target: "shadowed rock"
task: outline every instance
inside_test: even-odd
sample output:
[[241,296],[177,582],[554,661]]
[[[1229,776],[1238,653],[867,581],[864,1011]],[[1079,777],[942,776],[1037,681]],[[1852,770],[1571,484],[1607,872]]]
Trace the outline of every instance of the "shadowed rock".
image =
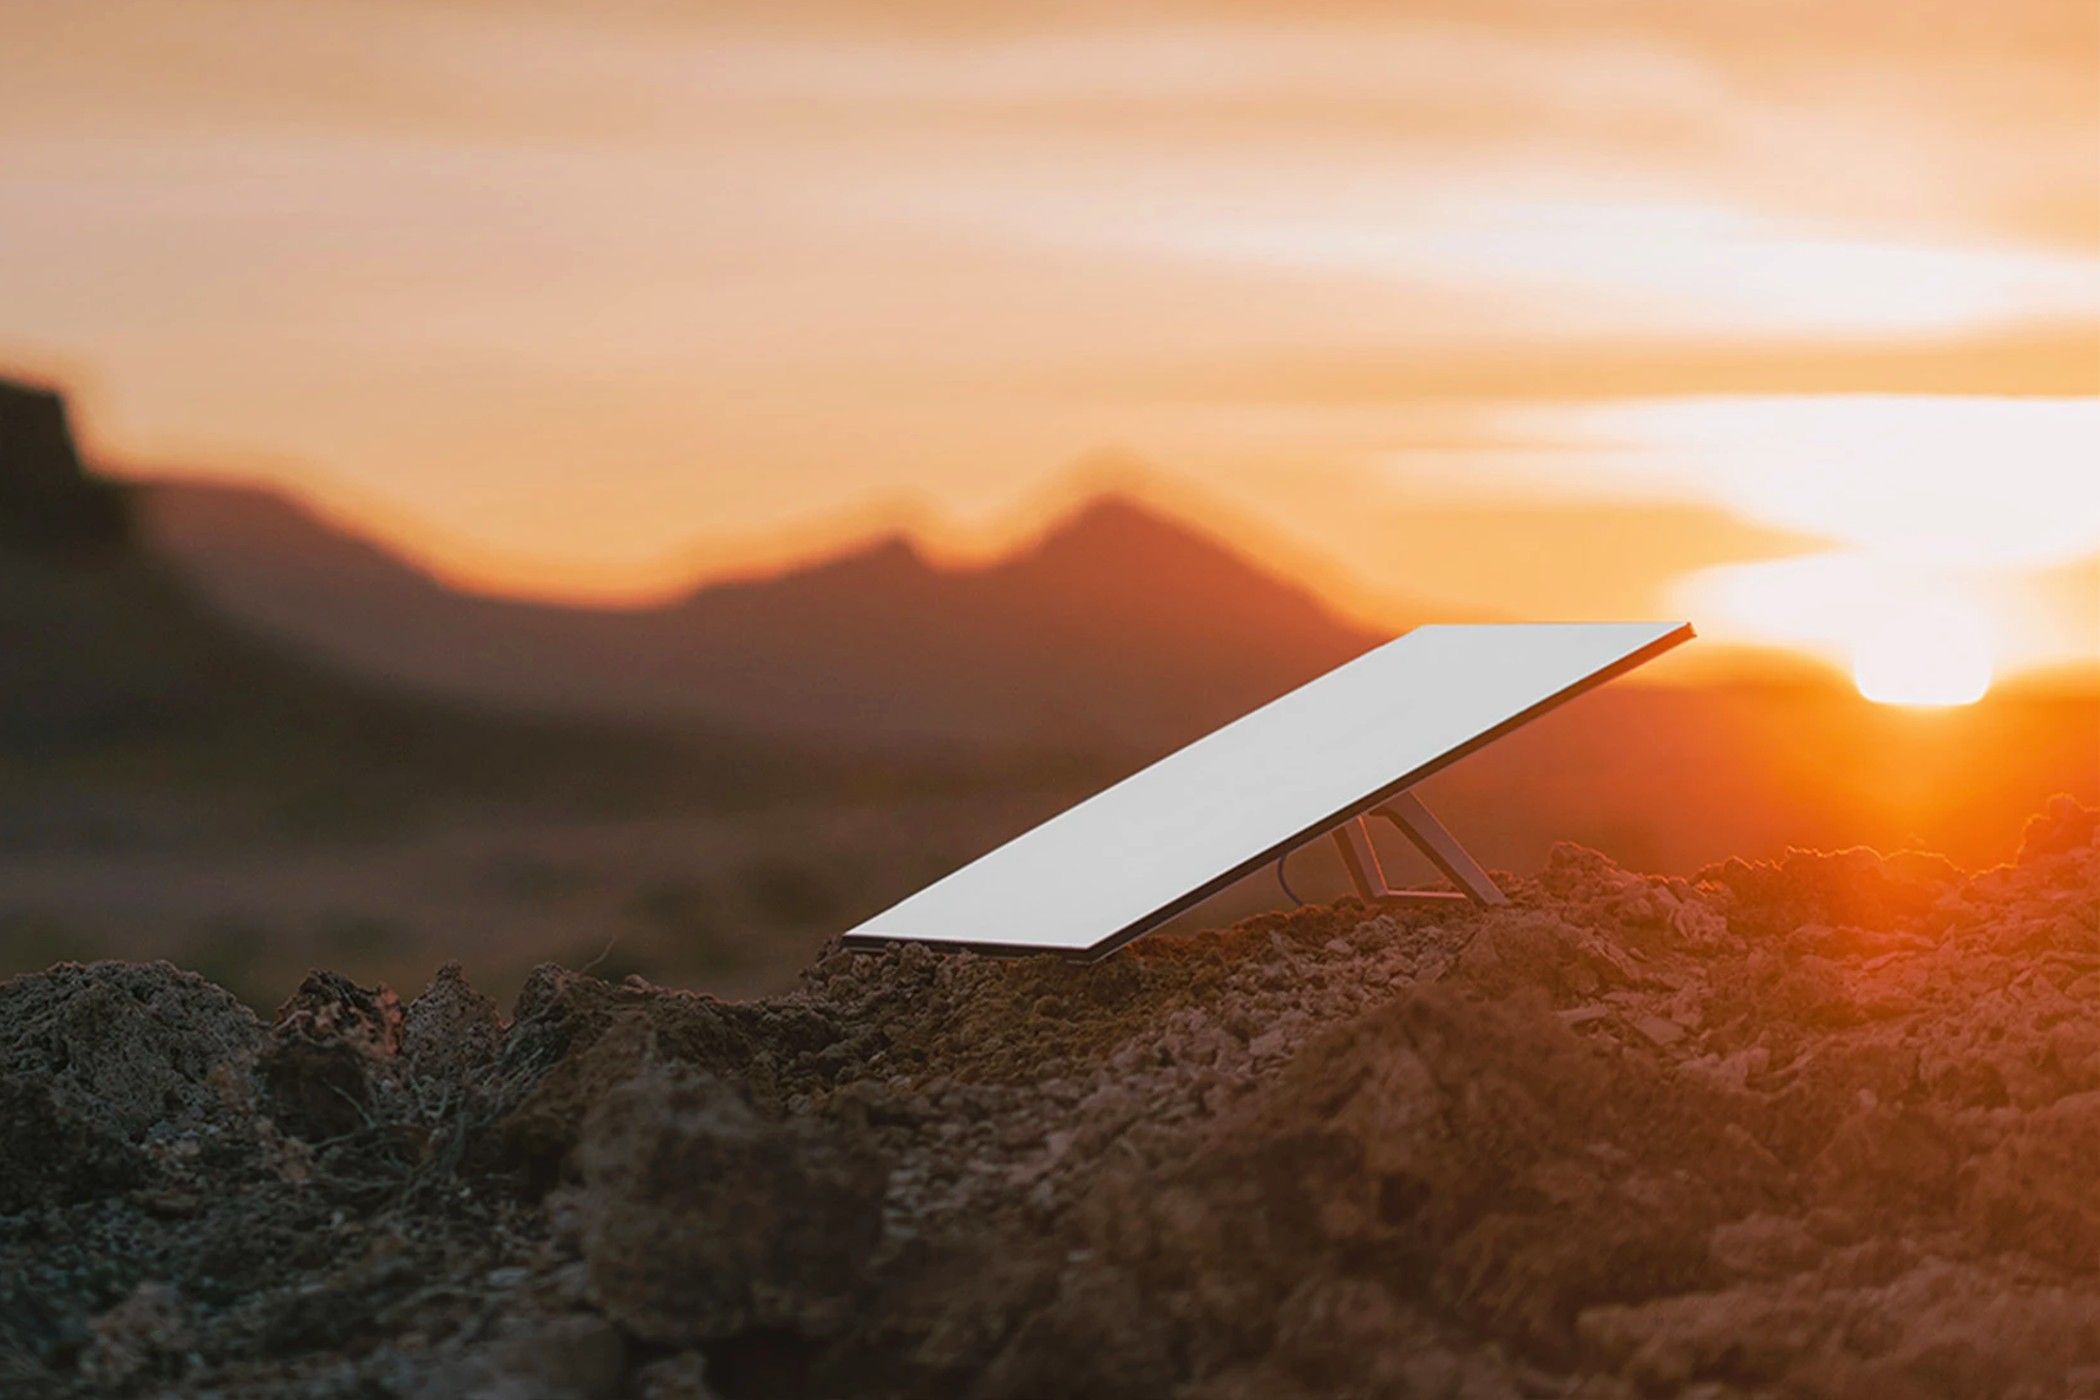
[[879,1242],[886,1171],[866,1147],[809,1115],[780,1119],[759,1113],[733,1086],[684,1066],[651,1062],[606,1097],[587,1117],[581,1146],[583,1251],[595,1293],[611,1317],[651,1341],[695,1342],[767,1331],[816,1337],[841,1331],[849,1319],[848,1304],[865,1286],[864,1262]]

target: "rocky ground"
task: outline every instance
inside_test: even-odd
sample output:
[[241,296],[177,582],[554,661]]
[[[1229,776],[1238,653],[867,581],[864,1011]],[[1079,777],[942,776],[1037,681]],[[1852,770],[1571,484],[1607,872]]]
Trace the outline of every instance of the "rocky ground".
[[316,972],[266,1026],[223,990],[164,964],[69,964],[0,984],[0,1393],[558,1397],[1575,1395],[2100,1396],[2100,814],[2061,800],[2033,821],[2016,864],[1968,875],[1931,856],[1795,852],[1779,864],[1726,863],[1688,881],[1629,874],[1592,852],[1563,847],[1505,910],[1310,908],[1196,936],[1153,937],[1098,965],[832,951],[791,995],[742,1005],[543,967],[507,1017],[448,968],[411,1001]]

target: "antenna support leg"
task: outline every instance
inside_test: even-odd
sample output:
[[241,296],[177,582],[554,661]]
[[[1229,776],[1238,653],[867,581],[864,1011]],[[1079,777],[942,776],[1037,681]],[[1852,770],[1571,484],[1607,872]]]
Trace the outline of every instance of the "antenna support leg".
[[1484,870],[1410,790],[1400,794],[1369,813],[1391,822],[1427,857],[1456,889],[1452,891],[1395,890],[1389,886],[1381,867],[1365,815],[1353,817],[1332,833],[1357,894],[1367,902],[1467,899],[1480,906],[1506,905],[1507,899]]

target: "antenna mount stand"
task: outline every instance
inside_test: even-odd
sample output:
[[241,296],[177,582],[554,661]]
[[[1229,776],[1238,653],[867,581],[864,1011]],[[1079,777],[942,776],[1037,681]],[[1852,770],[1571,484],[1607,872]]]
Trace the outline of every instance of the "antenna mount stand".
[[[1469,900],[1479,906],[1499,906],[1509,902],[1490,877],[1411,791],[1404,791],[1368,813],[1351,818],[1332,833],[1357,894],[1366,902]],[[1388,885],[1370,835],[1368,816],[1381,817],[1395,825],[1456,889],[1450,891],[1398,890]]]

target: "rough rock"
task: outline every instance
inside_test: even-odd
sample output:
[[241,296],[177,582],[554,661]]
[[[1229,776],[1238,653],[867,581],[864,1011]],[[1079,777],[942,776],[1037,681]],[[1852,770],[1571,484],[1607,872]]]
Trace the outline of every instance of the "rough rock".
[[334,973],[313,972],[276,1015],[258,1064],[271,1112],[279,1127],[297,1136],[317,1140],[340,1137],[372,1121],[379,1079],[392,1070],[400,1036],[401,1010],[390,988],[365,989]]
[[1643,876],[1566,846],[1500,910],[1343,904],[1143,940],[1101,965],[829,950],[791,996],[744,1004],[542,968],[505,1021],[449,967],[413,1003],[317,974],[265,1032],[227,996],[169,967],[59,968],[0,987],[0,1383],[11,1396],[103,1393],[696,1397],[1158,1395],[1204,1400],[1341,1395],[2066,1396],[2100,1394],[2100,1218],[2090,1180],[2100,1149],[2100,814],[2063,801],[2034,819],[2015,863],[1966,874],[1931,856],[1853,851],[1723,863],[1692,880]]
[[475,991],[468,983],[460,963],[450,961],[439,968],[431,984],[405,1010],[399,1032],[399,1052],[404,1072],[421,1081],[464,1082],[486,1075],[494,1065],[503,1044],[503,1019],[495,1002]]
[[148,1179],[156,1150],[169,1148],[187,1135],[222,1136],[248,1096],[261,1026],[236,998],[196,976],[165,965],[60,964],[45,972],[0,982],[0,1212],[39,1202],[76,1199]]

